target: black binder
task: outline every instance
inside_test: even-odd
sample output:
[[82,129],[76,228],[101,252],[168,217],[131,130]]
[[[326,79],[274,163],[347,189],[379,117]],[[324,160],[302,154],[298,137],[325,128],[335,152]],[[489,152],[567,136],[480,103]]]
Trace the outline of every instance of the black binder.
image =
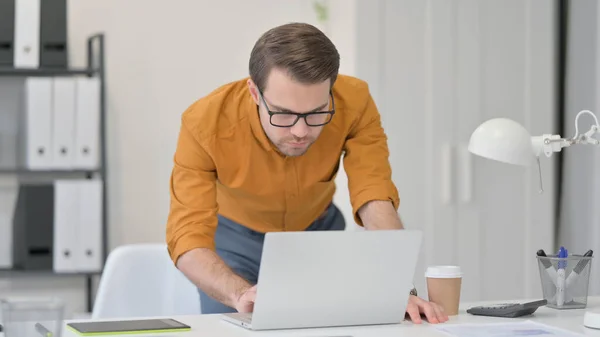
[[0,67],[13,67],[14,51],[15,7],[15,0],[0,0]]
[[59,68],[67,68],[68,64],[67,51],[67,0],[41,0],[40,23],[40,67]]
[[13,220],[13,266],[18,269],[35,270],[53,270],[53,246],[54,232],[53,228],[54,216],[54,186],[51,184],[45,184],[33,185],[20,185]]

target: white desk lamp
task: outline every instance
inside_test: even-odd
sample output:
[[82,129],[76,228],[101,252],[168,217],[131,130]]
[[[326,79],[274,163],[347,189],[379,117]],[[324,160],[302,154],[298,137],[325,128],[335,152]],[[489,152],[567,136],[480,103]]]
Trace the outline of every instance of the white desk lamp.
[[[540,181],[540,192],[543,191],[539,156],[543,153],[549,158],[554,152],[559,152],[564,148],[576,144],[590,144],[600,146],[600,140],[593,138],[596,133],[600,133],[600,125],[596,116],[590,110],[583,110],[578,113],[575,120],[575,135],[569,139],[563,138],[559,135],[546,134],[532,137],[524,127],[515,121],[504,118],[497,118],[486,121],[475,130],[471,136],[468,149],[473,154],[490,159],[514,165],[529,166],[537,159]],[[600,329],[600,311],[587,311],[584,318],[584,326],[591,328]],[[593,117],[595,124],[585,133],[579,134],[578,120],[584,114],[588,114]]]
[[[549,157],[555,152],[560,152],[562,148],[577,144],[587,144],[600,145],[600,140],[593,138],[595,133],[600,133],[600,125],[596,116],[590,110],[583,110],[578,113],[575,120],[575,135],[569,139],[563,138],[559,135],[546,134],[532,137],[524,127],[515,121],[505,118],[497,118],[486,121],[475,130],[471,136],[468,149],[472,153],[490,159],[510,164],[530,166],[536,159],[540,176],[540,192],[543,191],[540,162],[539,158],[542,153]],[[580,134],[578,123],[580,116],[587,113],[592,116],[595,123],[586,133]]]

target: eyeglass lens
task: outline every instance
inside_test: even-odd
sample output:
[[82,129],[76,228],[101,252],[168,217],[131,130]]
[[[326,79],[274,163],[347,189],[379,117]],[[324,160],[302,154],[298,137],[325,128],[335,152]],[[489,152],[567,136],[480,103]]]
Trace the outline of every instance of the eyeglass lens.
[[332,115],[329,113],[323,112],[325,113],[313,113],[302,116],[291,114],[276,113],[271,116],[271,123],[281,126],[291,126],[295,124],[299,118],[305,118],[305,122],[310,126],[317,126],[322,125],[328,123],[331,119]]

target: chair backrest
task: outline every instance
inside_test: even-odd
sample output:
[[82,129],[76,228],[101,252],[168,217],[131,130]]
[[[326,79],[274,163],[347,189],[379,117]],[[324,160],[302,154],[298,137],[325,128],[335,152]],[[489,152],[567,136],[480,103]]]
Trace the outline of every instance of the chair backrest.
[[175,267],[168,254],[166,244],[152,243],[119,246],[109,254],[99,285],[92,314],[92,319],[109,318],[121,318],[132,317],[200,314],[200,298],[196,286],[190,281]]

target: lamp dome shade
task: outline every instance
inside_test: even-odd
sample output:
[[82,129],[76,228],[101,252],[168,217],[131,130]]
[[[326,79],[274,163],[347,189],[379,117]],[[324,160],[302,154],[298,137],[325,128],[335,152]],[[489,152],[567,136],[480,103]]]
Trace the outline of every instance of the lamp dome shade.
[[504,118],[495,118],[487,121],[480,125],[472,134],[470,140],[468,149],[471,153],[486,158],[506,163],[524,166],[530,166],[535,158],[532,143],[532,138],[528,131],[520,124],[510,119]]

